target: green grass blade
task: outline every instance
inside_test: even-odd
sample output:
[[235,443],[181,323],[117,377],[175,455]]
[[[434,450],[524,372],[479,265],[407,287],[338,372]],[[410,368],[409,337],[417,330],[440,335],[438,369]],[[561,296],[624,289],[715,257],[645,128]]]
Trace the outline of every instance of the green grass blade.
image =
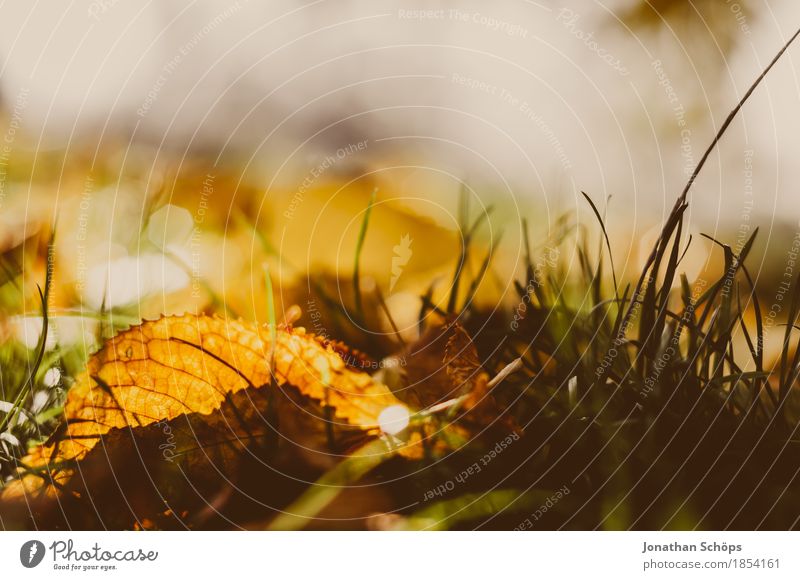
[[354,261],[353,283],[354,291],[355,308],[358,318],[363,320],[363,309],[360,282],[360,261],[372,210],[376,197],[377,191],[376,187],[371,193],[365,213],[362,221],[357,240]]

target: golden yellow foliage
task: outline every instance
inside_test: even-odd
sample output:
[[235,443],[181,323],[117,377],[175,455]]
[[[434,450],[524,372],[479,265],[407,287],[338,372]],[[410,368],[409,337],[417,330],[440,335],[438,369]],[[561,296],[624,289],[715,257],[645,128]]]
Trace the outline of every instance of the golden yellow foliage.
[[217,317],[183,315],[146,322],[117,335],[89,360],[87,368],[69,392],[64,408],[65,430],[47,444],[34,449],[22,462],[26,468],[24,477],[6,488],[4,497],[40,488],[45,478],[30,475],[30,468],[44,470],[57,485],[71,477],[71,469],[50,471],[60,463],[82,460],[112,428],[142,427],[190,414],[209,415],[219,410],[228,398],[239,391],[268,387],[273,379],[269,361],[274,358],[274,381],[280,387],[290,387],[332,409],[333,418],[369,432],[378,432],[380,412],[390,406],[400,404],[388,388],[365,373],[352,370],[326,341],[301,329],[278,328],[275,344],[271,344],[270,329],[241,321],[232,321]]

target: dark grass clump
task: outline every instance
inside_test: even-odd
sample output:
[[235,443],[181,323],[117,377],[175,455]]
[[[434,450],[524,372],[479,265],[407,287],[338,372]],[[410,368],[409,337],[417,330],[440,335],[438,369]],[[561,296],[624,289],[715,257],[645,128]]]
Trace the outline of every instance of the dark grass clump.
[[[788,306],[782,354],[775,362],[764,357],[764,312],[758,300],[755,281],[746,265],[757,229],[738,252],[715,240],[724,253],[724,272],[718,279],[690,281],[678,272],[688,246],[681,247],[688,192],[710,154],[739,110],[795,37],[797,32],[759,77],[721,127],[674,206],[636,284],[619,288],[610,259],[611,289],[607,287],[602,253],[595,259],[585,236],[576,243],[580,274],[577,279],[558,272],[563,235],[537,255],[528,248],[525,278],[516,283],[520,306],[508,318],[494,314],[488,324],[482,313],[468,309],[460,314],[472,330],[488,367],[496,373],[519,358],[524,370],[511,375],[494,392],[526,433],[505,458],[507,473],[466,502],[445,502],[438,516],[464,522],[464,505],[480,506],[483,501],[497,502],[496,489],[513,490],[513,498],[461,525],[467,527],[538,529],[664,529],[785,529],[797,527],[800,517],[799,456],[796,452],[797,406],[796,386],[800,370],[800,338],[797,317],[800,312],[800,275],[795,275],[785,301]],[[586,197],[601,226],[603,242],[611,255],[605,225],[594,203]],[[737,360],[734,347],[744,341],[749,355]],[[541,502],[529,509],[531,493]]]
[[[738,255],[724,245],[725,272],[718,280],[690,282],[682,275],[678,286],[673,284],[680,266],[680,236],[684,204],[660,241],[651,272],[634,294],[628,285],[619,293],[600,284],[603,260],[591,261],[586,243],[578,246],[582,282],[573,283],[573,293],[564,291],[565,282],[553,274],[542,275],[541,261],[527,260],[528,282],[516,284],[522,307],[512,319],[499,322],[509,329],[501,350],[488,364],[497,371],[517,357],[525,369],[512,375],[495,391],[525,430],[521,463],[506,484],[518,489],[570,490],[570,502],[548,511],[535,527],[584,529],[601,528],[794,528],[800,511],[800,491],[794,481],[800,467],[793,439],[797,419],[790,411],[800,366],[796,320],[800,298],[797,277],[793,282],[783,355],[778,361],[764,361],[762,312],[746,262],[755,234]],[[746,342],[749,355],[744,361],[734,357],[734,344]],[[504,528],[510,516],[490,525]]]

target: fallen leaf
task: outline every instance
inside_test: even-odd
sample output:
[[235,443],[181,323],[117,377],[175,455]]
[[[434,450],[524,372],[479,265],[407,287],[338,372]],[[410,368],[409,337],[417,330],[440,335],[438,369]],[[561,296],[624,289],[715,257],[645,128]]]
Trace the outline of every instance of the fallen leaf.
[[472,338],[462,325],[455,323],[452,328],[452,332],[445,349],[444,362],[448,376],[454,389],[460,395],[465,395],[461,406],[467,422],[480,426],[491,426],[496,422],[503,430],[512,432],[521,433],[521,431],[509,414],[504,414],[498,405],[492,391],[492,383],[488,374],[483,370],[476,347]]
[[477,350],[472,339],[466,330],[458,323],[452,325],[452,331],[446,345],[443,359],[447,374],[454,388],[461,394],[472,392],[475,385],[482,382],[488,382],[488,375],[482,369]]
[[274,381],[278,388],[294,388],[302,395],[317,401],[332,412],[325,420],[359,428],[370,434],[379,434],[379,415],[386,407],[401,404],[387,388],[365,373],[353,371],[327,342],[299,328],[280,328],[276,330],[276,343],[271,345],[269,328],[215,317],[184,315],[149,321],[117,335],[89,360],[87,368],[69,392],[64,407],[65,425],[48,443],[36,448],[21,461],[20,478],[5,487],[3,499],[38,490],[46,483],[53,483],[46,489],[62,488],[71,477],[75,463],[83,459],[113,429],[138,429],[187,415],[209,416],[218,411],[229,397],[245,390],[268,388],[273,379],[269,361],[274,358]]

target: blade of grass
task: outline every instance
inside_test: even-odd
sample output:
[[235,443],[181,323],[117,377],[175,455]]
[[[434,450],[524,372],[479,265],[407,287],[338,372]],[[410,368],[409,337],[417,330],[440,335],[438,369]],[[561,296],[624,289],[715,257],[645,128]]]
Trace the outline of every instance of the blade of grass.
[[270,368],[271,382],[273,387],[276,383],[276,378],[274,373],[277,336],[277,324],[274,297],[273,288],[271,279],[270,268],[268,264],[264,262],[263,267],[264,272],[266,289],[267,311],[270,339],[269,364]]
[[401,334],[384,298],[383,293],[378,285],[376,285],[376,295],[380,306],[387,318],[398,341],[403,349],[406,349],[407,345]]
[[[473,300],[480,284],[484,277],[491,263],[494,253],[494,245],[487,252],[479,270],[471,282],[461,310],[462,312],[469,307]],[[498,236],[497,244],[499,244],[502,238],[502,233]]]
[[29,371],[25,380],[20,387],[13,402],[11,411],[7,413],[0,422],[0,432],[4,431],[6,427],[12,425],[20,411],[23,401],[32,388],[34,379],[42,362],[45,353],[48,330],[47,297],[47,291],[43,292],[37,284],[37,289],[41,300],[42,316],[42,327],[36,349],[37,353],[33,366],[29,368]]
[[363,320],[362,298],[360,284],[360,260],[372,209],[376,198],[377,188],[375,188],[370,195],[367,207],[362,221],[357,240],[354,261],[353,283],[354,291],[355,307],[356,313],[360,320]]
[[[736,116],[765,77],[800,34],[800,28],[795,32],[777,53],[768,65],[755,80],[737,104],[731,111],[706,150],[688,180],[684,188],[675,203],[671,215],[676,214],[684,204],[691,188],[706,162]],[[634,289],[633,298],[635,299],[641,294],[642,288],[650,270],[658,255],[658,250],[661,239],[656,243],[643,268],[642,273]],[[633,309],[632,304],[626,312],[626,322],[632,315]]]
[[508,514],[534,511],[550,499],[552,492],[541,490],[534,490],[526,492],[510,489],[481,493],[465,494],[455,498],[434,503],[416,512],[400,524],[402,530],[444,530],[451,529],[462,523],[472,521],[479,521],[489,516],[494,516],[504,513]]
[[618,297],[618,284],[616,276],[613,258],[613,254],[611,249],[610,242],[606,227],[604,221],[595,204],[593,201],[585,192],[581,191],[582,194],[589,204],[601,228],[602,234],[604,238],[609,257],[613,283],[614,284],[615,296]]
[[380,439],[374,439],[356,450],[352,454],[326,473],[270,523],[267,529],[285,531],[302,529],[310,522],[341,493],[343,489],[355,483],[374,468],[393,455],[387,452],[386,443]]
[[450,314],[454,312],[457,303],[459,286],[464,266],[468,259],[470,238],[467,229],[468,211],[468,199],[465,188],[462,187],[459,200],[459,222],[460,244],[459,257],[453,277],[451,285],[447,308],[447,313]]

